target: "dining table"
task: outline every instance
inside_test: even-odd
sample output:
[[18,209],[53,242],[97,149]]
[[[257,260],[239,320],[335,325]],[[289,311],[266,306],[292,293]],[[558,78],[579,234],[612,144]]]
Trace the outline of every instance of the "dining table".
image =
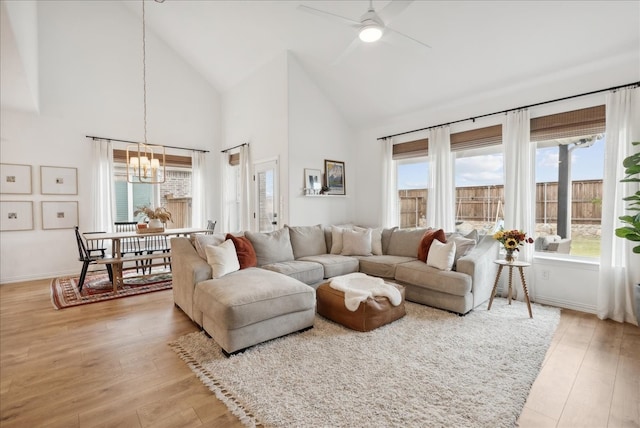
[[162,231],[144,232],[144,228],[140,231],[106,232],[91,233],[83,234],[86,241],[97,240],[112,241],[112,253],[111,257],[98,260],[98,263],[107,264],[111,264],[113,272],[113,287],[114,293],[120,287],[124,286],[123,269],[123,264],[128,261],[147,261],[156,258],[166,258],[171,256],[167,254],[149,255],[140,255],[123,257],[121,250],[121,243],[123,239],[132,238],[141,238],[153,236],[189,236],[200,233],[211,233],[211,230],[206,228],[178,228],[170,229],[166,228]]

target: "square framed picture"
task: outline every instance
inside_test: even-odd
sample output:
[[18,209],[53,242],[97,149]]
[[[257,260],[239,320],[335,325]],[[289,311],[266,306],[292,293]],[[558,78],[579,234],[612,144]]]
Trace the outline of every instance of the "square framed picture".
[[60,202],[56,201],[42,201],[42,221],[43,229],[73,229],[78,223],[78,201],[64,201]]
[[322,172],[318,169],[304,169],[304,187],[306,195],[319,195],[322,188]]
[[0,166],[0,174],[1,178],[0,185],[0,193],[5,194],[32,194],[32,168],[30,165],[8,164],[2,163]]
[[12,231],[33,230],[33,201],[0,201],[0,231]]
[[78,195],[77,176],[77,168],[43,166],[42,166],[40,167],[41,175],[41,193],[47,195]]
[[325,194],[334,195],[346,195],[345,172],[345,162],[330,160],[324,160],[325,168],[325,184],[329,189]]

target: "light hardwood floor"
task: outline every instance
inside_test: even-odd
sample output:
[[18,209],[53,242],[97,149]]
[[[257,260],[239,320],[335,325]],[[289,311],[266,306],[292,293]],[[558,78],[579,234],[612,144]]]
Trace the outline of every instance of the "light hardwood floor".
[[[55,311],[50,302],[49,280],[0,285],[0,427],[240,427],[240,423],[193,374],[166,344],[172,340],[197,328],[173,303],[171,290]],[[594,316],[565,310],[542,370],[532,389],[519,422],[521,427],[639,427],[640,373],[640,329],[631,325],[599,320]]]

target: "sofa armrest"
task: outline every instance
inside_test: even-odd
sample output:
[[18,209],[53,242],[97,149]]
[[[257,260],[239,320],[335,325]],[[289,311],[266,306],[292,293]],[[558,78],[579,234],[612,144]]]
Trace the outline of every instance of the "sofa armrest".
[[171,259],[172,275],[172,285],[175,304],[179,306],[193,321],[202,327],[202,313],[197,309],[193,299],[196,284],[206,280],[211,279],[211,268],[207,262],[200,257],[192,244],[190,239],[185,237],[176,237],[171,239],[171,247],[172,255]]
[[494,262],[498,257],[498,243],[490,234],[480,240],[476,247],[468,254],[457,260],[457,272],[464,273],[470,275],[472,279],[473,306],[474,308],[490,298],[491,293],[497,272],[497,266]]

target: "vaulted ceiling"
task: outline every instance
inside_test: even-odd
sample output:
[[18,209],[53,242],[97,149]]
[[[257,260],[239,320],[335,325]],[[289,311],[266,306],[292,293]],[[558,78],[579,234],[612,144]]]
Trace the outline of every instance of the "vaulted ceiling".
[[[357,42],[357,31],[340,20],[305,11],[301,4],[357,21],[369,6],[369,1],[237,1],[167,0],[146,3],[146,25],[204,76],[222,93],[228,91],[260,67],[285,51],[291,51],[351,125],[358,126],[455,100],[478,99],[489,93],[515,89],[532,81],[541,86],[550,81],[569,80],[587,70],[601,70],[631,61],[638,66],[631,74],[640,78],[640,1],[412,1],[386,24],[432,47],[427,47],[388,31],[379,42],[372,44]],[[141,17],[141,2],[128,0],[121,3],[133,13]],[[375,10],[384,12],[389,1],[372,1]]]

